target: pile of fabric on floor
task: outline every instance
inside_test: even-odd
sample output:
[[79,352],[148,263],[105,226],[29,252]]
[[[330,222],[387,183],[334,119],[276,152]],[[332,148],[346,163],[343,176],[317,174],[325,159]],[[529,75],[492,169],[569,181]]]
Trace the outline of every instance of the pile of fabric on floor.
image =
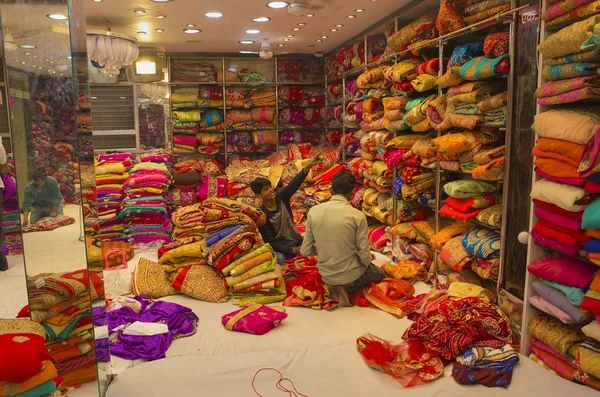
[[43,327],[34,321],[23,319],[0,319],[0,386],[3,396],[29,396],[34,397],[53,396],[53,397],[62,395],[59,389],[63,381],[44,344],[46,333]]
[[427,384],[443,376],[445,362],[454,360],[453,377],[459,384],[481,384],[490,387],[508,387],[511,382],[513,370],[518,361],[519,338],[512,332],[508,319],[500,310],[489,302],[489,294],[468,284],[456,282],[446,291],[434,290],[428,293],[407,298],[403,301],[404,311],[410,319],[414,321],[402,336],[403,342],[395,344],[370,334],[364,335],[357,339],[357,347],[368,366],[394,377],[404,388]]
[[318,269],[316,257],[300,257],[290,259],[285,261],[285,269],[283,273],[286,289],[286,296],[283,302],[283,306],[303,306],[318,310],[331,310],[338,306],[339,302],[330,299],[329,292],[325,286]]
[[34,224],[32,224],[22,228],[22,233],[38,232],[51,231],[61,227],[70,225],[75,223],[75,219],[71,217],[64,215],[59,215],[55,217],[44,217]]
[[445,35],[459,30],[468,26],[473,25],[510,10],[511,5],[509,0],[443,0],[435,23],[440,35]]
[[390,228],[389,233],[394,239],[393,248],[396,259],[401,260],[412,260],[417,261],[428,270],[433,262],[433,251],[428,244],[430,239],[435,233],[434,217],[430,217],[425,220],[418,220],[411,222],[401,222]]
[[[539,87],[535,92],[539,105],[555,105],[571,103],[590,98],[598,98],[600,95],[598,70],[600,69],[600,62],[599,43],[593,39],[600,33],[600,16],[597,15],[583,21],[572,24],[551,35],[537,47],[538,51],[545,56],[542,74],[546,82]],[[565,2],[560,2],[547,10],[547,12],[560,6]]]
[[98,207],[99,227],[97,237],[101,242],[108,241],[122,241],[124,228],[123,221],[118,217],[121,207],[121,203],[125,195],[123,190],[123,186],[129,175],[129,171],[133,166],[133,156],[129,153],[126,152],[122,153],[115,153],[99,154],[95,170],[96,176],[96,187]]
[[29,305],[19,312],[19,317],[29,317],[43,326],[46,346],[49,352],[49,357],[61,377],[64,378],[63,387],[77,386],[89,381],[96,379],[96,365],[92,327],[91,302],[104,296],[103,281],[97,274],[89,273],[86,269],[72,272],[49,274],[42,274],[28,278]]
[[164,358],[173,340],[194,335],[197,331],[198,317],[192,310],[179,304],[162,301],[155,301],[145,296],[133,296],[132,298],[126,297],[119,297],[108,304],[106,311],[107,323],[110,341],[110,355],[127,360],[135,360],[139,359],[150,361]]
[[171,224],[168,209],[165,198],[172,181],[171,172],[173,165],[173,160],[171,156],[162,151],[148,151],[139,155],[136,163],[131,170],[123,186],[126,196],[122,202],[119,217],[124,221],[125,227],[123,236],[126,241],[135,245],[148,244],[162,244],[170,240]]

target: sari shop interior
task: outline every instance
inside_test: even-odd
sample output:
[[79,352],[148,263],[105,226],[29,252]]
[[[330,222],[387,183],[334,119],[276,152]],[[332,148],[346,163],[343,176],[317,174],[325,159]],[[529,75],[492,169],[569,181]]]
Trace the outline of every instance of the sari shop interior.
[[[600,388],[600,0],[331,0],[247,1],[173,0],[16,0],[0,4],[2,54],[0,131],[6,159],[0,154],[2,188],[2,256],[0,266],[0,397],[85,396],[278,396],[478,396],[596,396]],[[315,239],[320,208],[340,208],[356,222],[356,240],[346,265],[377,280],[350,291],[347,283],[325,282],[337,236],[315,241],[316,251],[299,249],[302,239]],[[331,189],[337,174],[350,181],[347,201]],[[262,192],[276,190],[274,207]],[[263,177],[257,193],[251,184]]]

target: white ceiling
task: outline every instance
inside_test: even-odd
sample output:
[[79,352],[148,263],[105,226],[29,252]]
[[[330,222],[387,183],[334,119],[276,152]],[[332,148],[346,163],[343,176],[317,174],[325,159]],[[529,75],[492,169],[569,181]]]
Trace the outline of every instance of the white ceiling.
[[57,14],[68,15],[67,5],[14,4],[2,4],[2,26],[4,31],[8,31],[13,37],[16,45],[34,45],[35,49],[26,49],[18,48],[13,51],[7,52],[7,65],[14,68],[40,74],[50,74],[67,76],[71,74],[71,63],[70,59],[71,53],[69,27],[66,20],[54,20],[47,17],[48,14]]
[[[289,15],[287,9],[272,9],[265,6],[269,0],[177,0],[167,3],[157,3],[150,0],[104,0],[100,2],[85,0],[85,8],[87,29],[104,29],[109,21],[112,31],[137,37],[141,47],[157,47],[160,51],[175,52],[220,52],[259,51],[262,39],[269,39],[275,53],[312,53],[316,51],[328,52],[405,5],[410,0],[304,0],[302,1],[325,7],[313,11],[314,17],[296,17]],[[193,24],[203,32],[196,34],[187,34],[182,31],[188,24]],[[217,10],[225,15],[219,19],[206,18],[204,13]],[[251,19],[264,16],[270,17],[271,21],[264,23],[253,22]],[[248,45],[239,44],[240,40],[254,40],[256,44]],[[143,8],[147,12],[140,16],[133,11],[137,8]],[[248,29],[261,30],[260,34],[245,34]],[[336,32],[329,31],[337,24],[345,25]],[[167,15],[166,19],[154,18],[159,14]],[[282,41],[289,35],[294,35],[290,41]],[[321,42],[316,42],[324,35],[329,36]],[[156,33],[154,29],[164,29],[163,33]],[[348,19],[347,15],[356,15],[355,19]],[[147,35],[138,34],[138,31],[146,31]],[[365,9],[358,14],[355,9]],[[292,31],[299,26],[302,31]],[[306,23],[301,27],[297,23]]]

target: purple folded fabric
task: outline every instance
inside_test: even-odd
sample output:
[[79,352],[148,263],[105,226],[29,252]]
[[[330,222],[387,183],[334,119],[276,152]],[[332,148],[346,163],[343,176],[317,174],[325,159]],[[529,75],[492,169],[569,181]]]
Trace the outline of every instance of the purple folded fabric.
[[538,217],[553,223],[558,224],[565,228],[578,231],[581,230],[582,222],[574,219],[555,214],[541,207],[536,207],[535,212]]
[[586,181],[585,178],[562,178],[553,176],[544,172],[536,167],[535,170],[536,174],[545,179],[555,182],[562,183],[575,186],[582,187],[584,186]]
[[575,322],[579,323],[584,320],[584,316],[581,310],[572,304],[564,293],[543,282],[538,279],[536,279],[531,282],[531,286],[535,293],[570,316]]
[[572,256],[579,256],[579,249],[567,246],[549,237],[545,236],[537,231],[533,229],[530,234],[536,243],[543,246],[567,255]]
[[536,308],[552,316],[558,318],[562,322],[566,324],[572,324],[577,322],[573,318],[562,310],[543,298],[537,295],[529,297],[529,303]]

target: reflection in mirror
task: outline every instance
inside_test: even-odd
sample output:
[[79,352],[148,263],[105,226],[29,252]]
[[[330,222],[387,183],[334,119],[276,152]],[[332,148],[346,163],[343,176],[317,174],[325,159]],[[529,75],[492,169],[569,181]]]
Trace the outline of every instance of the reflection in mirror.
[[[2,230],[0,237],[0,318],[14,317],[20,308],[26,305],[27,299],[24,276],[24,268],[21,231],[12,144],[10,135],[8,101],[5,75],[4,62],[0,60],[0,184],[2,196],[0,203],[0,219]],[[12,34],[8,31],[5,36],[8,43],[6,52],[13,52],[16,48]],[[3,40],[0,39],[0,59],[4,56]],[[1,31],[0,36],[4,36]]]
[[[82,176],[79,169],[90,166],[93,156],[91,145],[91,131],[84,133],[78,129],[79,113],[88,91],[80,93],[73,74],[85,73],[73,59],[71,33],[76,30],[68,20],[69,11],[66,0],[32,4],[25,0],[0,4],[3,32],[10,31],[16,47],[13,51],[5,53],[8,92],[10,97],[10,121],[23,234],[23,245],[29,305],[20,312],[19,317],[29,316],[44,327],[50,359],[44,363],[43,371],[54,370],[62,380],[58,385],[62,391],[81,386],[92,395],[98,395],[96,359],[92,318],[92,304],[103,297],[103,285],[100,275],[87,271],[82,202]],[[57,385],[51,381],[47,386],[54,390]],[[82,63],[86,68],[87,58]]]

